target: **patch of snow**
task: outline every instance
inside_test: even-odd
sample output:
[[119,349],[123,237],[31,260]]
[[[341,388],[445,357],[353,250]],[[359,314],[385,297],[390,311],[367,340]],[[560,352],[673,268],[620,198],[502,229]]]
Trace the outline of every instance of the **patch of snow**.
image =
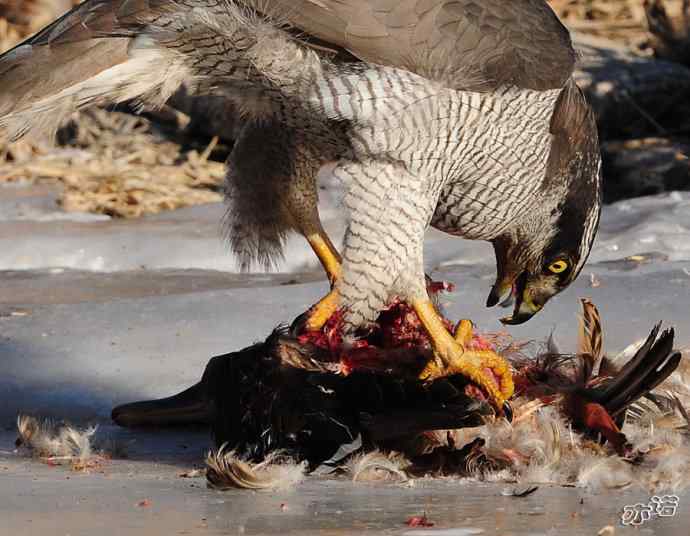
[[[0,270],[39,269],[55,267],[108,272],[167,268],[216,270],[238,273],[238,264],[222,239],[221,219],[225,209],[221,203],[191,207],[138,220],[107,221],[98,216],[65,214],[52,210],[19,210],[25,200],[18,199],[13,202],[0,202]],[[604,207],[600,231],[590,258],[590,263],[617,260],[631,255],[653,252],[674,261],[690,261],[690,193],[672,193],[624,201]],[[425,244],[425,259],[428,271],[458,265],[494,265],[493,249],[489,243],[463,240],[430,229]],[[332,187],[321,191],[321,215],[325,227],[338,247],[342,244],[345,222],[338,189]],[[287,241],[285,258],[277,265],[280,272],[299,272],[318,269],[318,263],[303,237],[293,235]]]
[[0,223],[23,221],[47,222],[58,221],[69,221],[86,223],[100,221],[110,221],[110,216],[87,213],[68,213],[63,211],[58,203],[60,187],[56,186],[33,185],[21,182],[4,184],[0,188]]

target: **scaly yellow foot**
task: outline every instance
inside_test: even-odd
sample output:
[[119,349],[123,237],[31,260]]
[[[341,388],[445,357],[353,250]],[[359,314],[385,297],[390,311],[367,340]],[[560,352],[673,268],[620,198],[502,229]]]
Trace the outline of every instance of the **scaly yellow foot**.
[[339,300],[339,296],[337,290],[331,290],[328,294],[313,306],[305,313],[306,317],[304,324],[304,328],[308,331],[317,331],[322,329],[322,328],[333,314],[337,311]]
[[[454,336],[449,333],[432,303],[427,298],[412,301],[413,307],[432,341],[434,349],[434,358],[426,366],[419,377],[424,380],[432,380],[456,374],[463,374],[486,392],[494,406],[500,411],[504,410],[506,402],[515,391],[509,365],[502,357],[492,351],[473,350],[468,348],[472,338],[472,325],[470,321],[464,320],[458,324]],[[486,372],[488,368],[498,380],[498,386],[492,376]]]

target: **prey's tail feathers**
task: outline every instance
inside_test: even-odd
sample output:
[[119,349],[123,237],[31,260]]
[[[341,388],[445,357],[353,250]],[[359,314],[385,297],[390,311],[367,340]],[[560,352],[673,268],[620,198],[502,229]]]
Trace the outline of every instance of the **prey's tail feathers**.
[[599,312],[595,305],[587,298],[581,299],[582,313],[579,324],[578,341],[578,354],[586,358],[589,364],[591,370],[591,374],[596,375],[599,373],[600,364],[603,357],[603,331]]
[[[15,139],[35,129],[53,134],[61,122],[74,111],[91,105],[134,101],[152,106],[161,106],[183,83],[195,93],[234,95],[238,88],[249,87],[270,93],[278,80],[282,92],[300,92],[300,82],[316,73],[321,64],[315,53],[291,37],[268,17],[251,12],[237,0],[90,0],[78,6],[36,35],[0,57],[0,128]],[[247,113],[254,113],[256,107],[248,104]]]
[[629,404],[653,390],[673,373],[680,363],[681,353],[673,351],[674,329],[665,330],[659,337],[660,324],[658,324],[652,331],[647,339],[634,356],[620,371],[613,380],[604,387],[598,394],[611,415],[616,415],[627,408]]

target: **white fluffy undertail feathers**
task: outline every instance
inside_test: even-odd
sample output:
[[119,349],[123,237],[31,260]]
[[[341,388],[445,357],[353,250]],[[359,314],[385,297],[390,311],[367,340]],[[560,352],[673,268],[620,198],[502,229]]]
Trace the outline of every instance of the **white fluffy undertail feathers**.
[[361,481],[374,482],[385,481],[404,482],[408,480],[407,470],[411,464],[402,454],[394,452],[386,453],[376,450],[371,452],[356,455],[350,458],[343,468],[353,481]]

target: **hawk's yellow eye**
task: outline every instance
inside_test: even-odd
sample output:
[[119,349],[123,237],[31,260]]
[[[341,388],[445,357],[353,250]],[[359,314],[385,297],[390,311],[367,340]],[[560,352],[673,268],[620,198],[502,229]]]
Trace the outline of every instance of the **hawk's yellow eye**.
[[567,261],[559,260],[552,263],[548,266],[549,271],[555,274],[560,274],[566,271],[569,266]]

